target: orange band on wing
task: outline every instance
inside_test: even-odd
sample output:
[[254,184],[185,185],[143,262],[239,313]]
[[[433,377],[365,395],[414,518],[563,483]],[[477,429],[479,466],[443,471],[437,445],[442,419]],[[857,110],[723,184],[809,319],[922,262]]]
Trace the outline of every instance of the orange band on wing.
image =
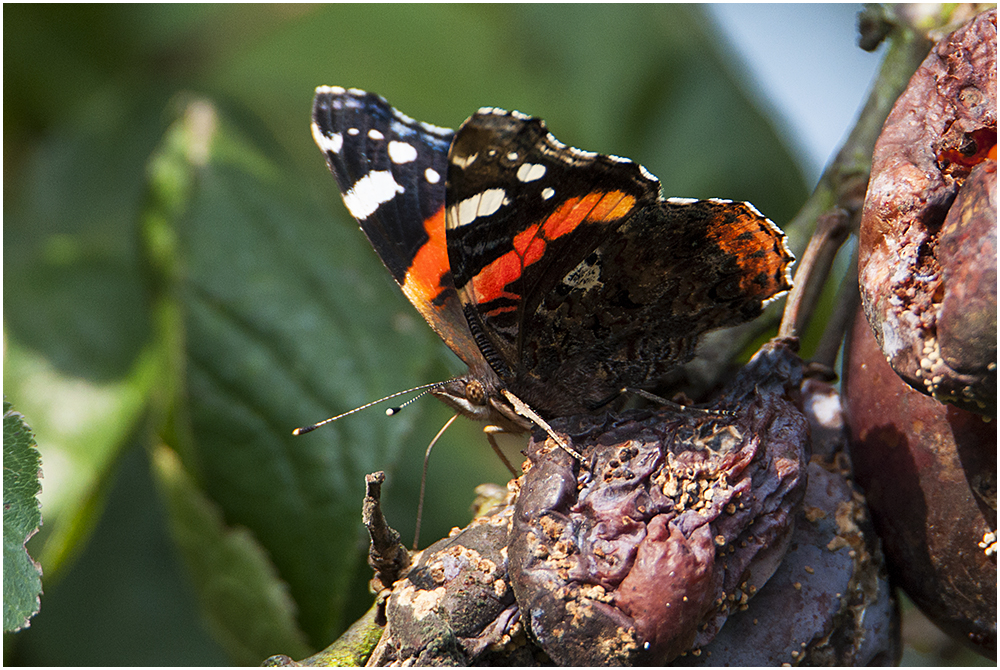
[[442,288],[440,283],[443,275],[450,270],[446,244],[444,207],[443,206],[433,215],[424,221],[425,230],[430,239],[417,252],[405,276],[402,288],[409,300],[419,309],[422,304],[430,304],[440,295]]
[[586,218],[601,199],[603,195],[602,193],[590,193],[585,196],[568,199],[561,205],[548,217],[543,225],[545,237],[549,239],[556,239],[572,231]]
[[613,191],[606,194],[587,217],[587,221],[612,221],[620,219],[630,214],[636,204],[636,198],[620,191]]
[[[547,243],[547,236],[543,235],[538,235],[539,227],[536,223],[515,236],[513,242],[516,255],[520,258],[522,267],[525,267],[537,261],[543,256]],[[512,255],[508,252],[507,256]]]
[[[521,277],[525,268],[541,259],[544,255],[548,243],[572,232],[584,221],[597,223],[618,220],[632,212],[636,204],[636,198],[621,191],[593,192],[581,197],[569,199],[557,208],[541,225],[535,224],[517,234],[513,240],[514,249],[494,261],[478,272],[472,280],[478,304],[487,304],[502,297],[516,302],[520,297],[505,290],[507,286]],[[506,305],[490,310],[490,315],[516,309],[515,305]]]
[[[545,239],[538,237],[539,225],[535,224],[514,236],[513,242],[515,250],[505,254],[491,263],[474,276],[472,281],[477,300],[481,305],[503,297],[515,300],[519,297],[504,290],[507,285],[520,277],[525,266],[536,261],[543,255],[546,245]],[[515,306],[493,309],[490,313],[496,313],[513,310]]]
[[581,197],[569,199],[547,218],[543,228],[545,237],[551,241],[571,232],[582,222],[603,222],[617,220],[629,214],[637,203],[634,197],[620,191],[593,192]]

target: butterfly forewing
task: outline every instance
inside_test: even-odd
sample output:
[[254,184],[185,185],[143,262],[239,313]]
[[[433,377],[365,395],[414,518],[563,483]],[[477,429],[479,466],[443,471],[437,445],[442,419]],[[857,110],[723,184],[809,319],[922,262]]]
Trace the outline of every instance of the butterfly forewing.
[[323,152],[336,179],[346,206],[362,228],[376,252],[409,299],[437,333],[468,364],[472,364],[476,349],[462,314],[452,280],[446,248],[444,216],[447,153],[455,131],[419,122],[394,109],[380,96],[355,89],[336,87],[318,87],[314,101],[312,130],[314,139]]

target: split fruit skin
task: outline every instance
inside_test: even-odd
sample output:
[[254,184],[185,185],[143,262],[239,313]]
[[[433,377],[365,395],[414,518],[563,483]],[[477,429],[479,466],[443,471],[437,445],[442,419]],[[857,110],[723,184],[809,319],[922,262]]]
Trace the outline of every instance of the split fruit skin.
[[906,383],[923,393],[966,410],[997,418],[996,203],[996,11],[991,9],[939,42],[920,66],[886,120],[873,152],[872,169],[859,235],[859,283],[865,315],[885,358]]

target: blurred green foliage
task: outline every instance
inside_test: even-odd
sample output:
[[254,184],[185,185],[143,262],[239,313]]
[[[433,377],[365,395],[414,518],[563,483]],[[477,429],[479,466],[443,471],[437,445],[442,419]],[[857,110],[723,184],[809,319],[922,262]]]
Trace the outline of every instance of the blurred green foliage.
[[[297,439],[290,430],[395,391],[462,371],[401,295],[344,208],[309,131],[311,99],[317,84],[353,86],[375,91],[412,117],[453,128],[482,105],[515,108],[544,118],[555,135],[573,146],[632,157],[661,178],[666,196],[748,199],[780,225],[792,216],[807,194],[801,177],[779,135],[748,99],[700,9],[689,6],[109,5],[5,6],[4,77],[4,390],[36,432],[43,463],[43,530],[28,546],[44,566],[42,608],[29,629],[5,640],[5,662],[21,664],[74,665],[258,663],[272,653],[298,654],[327,645],[371,604],[360,506],[366,472],[387,470],[386,515],[405,537],[411,537],[422,450],[449,413],[430,399],[389,420],[376,409]],[[474,487],[483,481],[505,482],[505,471],[469,422],[458,422],[439,447],[429,477],[423,544],[466,522]]]

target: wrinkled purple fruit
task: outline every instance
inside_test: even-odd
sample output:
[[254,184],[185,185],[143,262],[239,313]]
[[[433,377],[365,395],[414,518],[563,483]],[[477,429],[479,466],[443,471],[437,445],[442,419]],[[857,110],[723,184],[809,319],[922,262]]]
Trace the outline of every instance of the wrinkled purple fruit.
[[[871,531],[863,500],[850,487],[843,418],[837,394],[831,385],[807,379],[800,387],[799,359],[781,342],[766,345],[723,398],[733,415],[692,411],[630,412],[625,415],[562,421],[577,428],[567,437],[588,454],[587,471],[540,440],[532,445],[530,469],[512,487],[518,503],[508,501],[420,554],[413,569],[394,584],[384,610],[389,624],[369,664],[473,665],[602,664],[650,663],[666,657],[666,644],[685,652],[675,660],[682,665],[775,665],[786,662],[825,665],[891,664],[899,660],[898,621],[875,536]],[[805,496],[797,505],[805,479],[802,460],[810,446],[813,452]],[[627,529],[620,537],[598,531],[603,520],[605,529]],[[670,448],[664,453],[643,445],[665,441]],[[567,499],[567,506],[545,504],[555,499]],[[673,554],[675,571],[663,568]],[[579,534],[554,532],[572,526]],[[811,430],[811,445],[801,440]],[[707,534],[711,545],[697,544]]]
[[850,462],[846,456],[848,436],[838,391],[828,383],[807,378],[802,387],[802,406],[810,422],[812,454],[808,469],[808,487],[796,515],[796,523],[789,549],[777,570],[744,610],[731,614],[725,625],[708,645],[677,658],[676,665],[715,666],[778,666],[784,664],[818,666],[891,666],[899,663],[901,648],[898,610],[888,579],[879,541],[875,533],[863,498],[851,484]]
[[739,610],[765,584],[785,555],[794,525],[795,511],[804,494],[809,431],[807,420],[793,402],[801,381],[801,362],[785,342],[775,341],[764,346],[733,383],[711,412],[686,410],[636,411],[602,417],[585,416],[557,420],[551,425],[586,457],[585,467],[548,440],[528,443],[530,466],[523,479],[513,518],[508,569],[523,621],[546,653],[561,665],[660,664],[711,641],[730,613]]
[[871,175],[860,228],[859,255],[859,281],[865,314],[883,353],[896,373],[915,389],[944,402],[995,418],[997,405],[996,142],[997,110],[996,9],[981,14],[938,43],[915,73],[887,119],[873,153]]
[[996,659],[996,423],[918,393],[902,382],[887,363],[859,311],[847,348],[843,385],[852,435],[851,453],[858,482],[864,491],[894,579],[931,620],[953,637],[985,656]]

